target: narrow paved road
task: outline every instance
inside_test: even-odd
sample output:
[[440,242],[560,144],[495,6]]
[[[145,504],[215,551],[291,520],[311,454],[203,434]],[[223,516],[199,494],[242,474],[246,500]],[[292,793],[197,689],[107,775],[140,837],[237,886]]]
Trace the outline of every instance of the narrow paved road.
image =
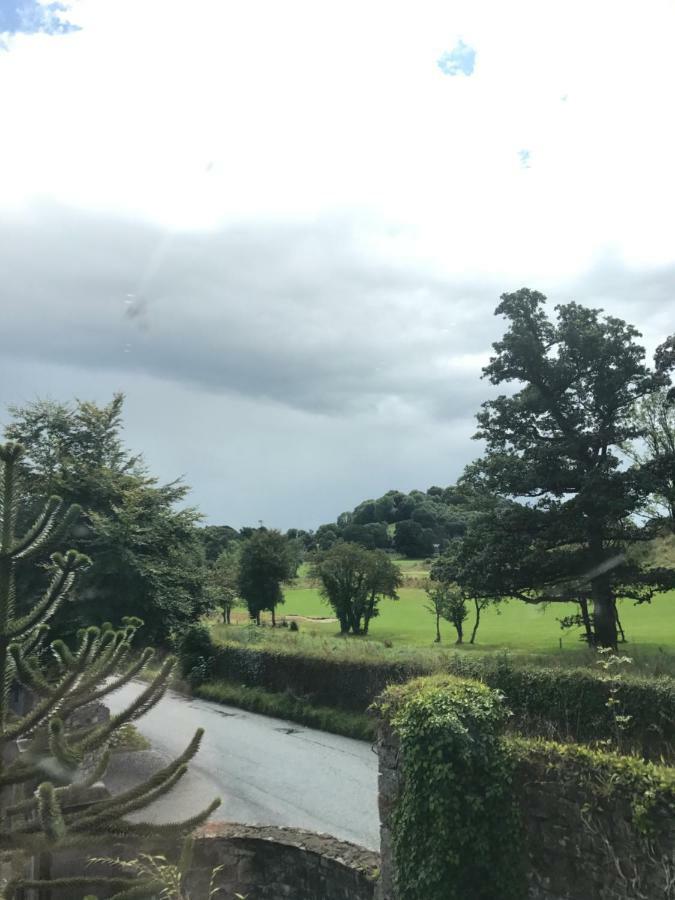
[[[214,796],[221,796],[223,804],[214,817],[249,824],[266,824],[292,826],[327,833],[372,849],[379,849],[379,819],[377,807],[377,757],[369,744],[206,701],[187,698],[170,690],[155,708],[137,722],[138,730],[151,741],[153,750],[115,755],[106,781],[113,792],[128,788],[182,752],[198,726],[206,729],[202,745],[189,770],[175,789],[139,818],[169,821],[188,816],[207,805]],[[113,712],[123,709],[144,687],[133,682],[105,700]]]

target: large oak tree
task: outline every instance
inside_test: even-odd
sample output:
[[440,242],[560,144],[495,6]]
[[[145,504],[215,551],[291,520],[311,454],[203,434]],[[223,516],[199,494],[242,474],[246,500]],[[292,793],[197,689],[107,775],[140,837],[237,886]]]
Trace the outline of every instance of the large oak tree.
[[645,365],[645,352],[638,342],[639,331],[621,320],[572,302],[555,307],[555,318],[547,316],[544,295],[526,288],[502,296],[495,313],[507,319],[506,335],[493,345],[495,353],[482,372],[494,385],[513,384],[516,389],[484,403],[478,416],[479,428],[476,437],[486,441],[486,456],[468,469],[464,480],[513,502],[482,515],[472,525],[465,546],[465,562],[480,574],[482,593],[534,602],[587,599],[591,602],[591,641],[602,646],[617,645],[617,597],[627,597],[642,603],[675,584],[675,572],[652,567],[629,552],[632,545],[652,538],[651,529],[643,527],[635,514],[643,508],[653,483],[643,465],[629,461],[620,449],[641,436],[640,427],[632,413],[636,404],[668,385],[672,360],[661,352],[654,370]]

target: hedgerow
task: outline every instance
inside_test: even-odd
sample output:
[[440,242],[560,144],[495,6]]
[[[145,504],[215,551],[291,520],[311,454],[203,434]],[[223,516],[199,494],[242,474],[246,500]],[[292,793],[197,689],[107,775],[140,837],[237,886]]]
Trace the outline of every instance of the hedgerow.
[[564,669],[517,666],[503,657],[468,660],[458,656],[452,665],[454,671],[481,681],[503,693],[513,714],[511,729],[522,733],[578,742],[603,742],[614,738],[615,726],[612,706],[608,702],[612,688],[617,687],[616,697],[627,719],[622,734],[622,750],[638,753],[645,759],[675,759],[675,680],[669,677],[651,678],[623,673],[620,679],[613,679],[602,672],[587,668]]
[[320,656],[300,655],[284,648],[263,647],[235,642],[212,644],[209,666],[212,677],[239,682],[249,686],[258,686],[275,691],[289,690],[318,704],[363,713],[388,685],[405,682],[416,675],[426,674],[424,670],[404,663],[359,660],[329,659]]
[[[334,658],[298,653],[284,646],[273,648],[231,641],[223,643],[205,642],[202,629],[189,641],[191,649],[185,656],[184,675],[194,668],[193,683],[219,679],[278,692],[290,691],[314,704],[363,713],[389,685],[403,683],[417,676],[430,674],[428,665],[397,661]],[[520,732],[559,740],[606,741],[614,738],[614,722],[611,708],[607,706],[611,684],[602,672],[587,668],[567,669],[519,665],[506,656],[467,656],[458,653],[444,662],[445,669],[456,675],[480,681],[504,694],[513,713],[512,727]],[[624,748],[648,759],[675,759],[675,680],[665,676],[658,678],[623,674],[618,695],[622,710],[629,718],[622,737]]]
[[336,709],[332,707],[316,706],[288,692],[273,692],[260,687],[249,687],[236,683],[219,680],[202,683],[193,688],[193,694],[198,697],[237,707],[262,714],[290,720],[310,727],[358,739],[373,742],[376,736],[376,721],[365,714]]

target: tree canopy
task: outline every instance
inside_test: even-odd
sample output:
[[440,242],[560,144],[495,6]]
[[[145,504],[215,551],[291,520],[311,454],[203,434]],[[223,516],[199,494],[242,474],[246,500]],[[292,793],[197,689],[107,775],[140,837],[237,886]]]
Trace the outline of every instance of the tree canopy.
[[314,534],[314,547],[325,550],[338,541],[358,544],[367,549],[393,549],[410,558],[431,557],[437,549],[444,550],[452,539],[462,535],[479,507],[469,485],[451,485],[446,487],[432,486],[426,491],[414,490],[407,493],[392,489],[379,498],[362,501],[351,511],[342,512],[334,523],[322,524]]
[[[96,849],[114,842],[186,836],[218,807],[219,799],[188,820],[159,825],[127,818],[131,814],[145,809],[179,782],[199,747],[203,731],[199,729],[180,756],[155,772],[152,777],[113,797],[91,788],[104,776],[110,759],[110,742],[123,726],[139,718],[161,699],[176,661],[169,656],[156,674],[128,707],[102,722],[90,720],[91,704],[106,697],[143,671],[154,652],[148,648],[137,658],[130,657],[131,641],[142,622],[136,617],[125,618],[118,629],[109,624],[82,629],[73,647],[58,639],[47,645],[48,623],[67,600],[77,580],[92,561],[75,550],[51,553],[41,592],[33,601],[21,603],[23,595],[18,563],[41,559],[61,523],[74,517],[58,496],[50,496],[23,527],[18,518],[22,495],[20,467],[24,449],[13,441],[0,446],[0,789],[13,788],[13,796],[4,796],[0,819],[0,851],[22,851],[33,856],[74,847]],[[93,884],[104,888],[107,897],[154,896],[160,888],[156,878],[102,877],[84,873],[55,884],[41,868],[29,881],[20,877],[7,887],[8,898],[25,889],[47,895],[51,886],[82,893]]]
[[661,390],[642,399],[636,406],[634,412],[634,425],[640,436],[641,440],[632,442],[627,451],[633,461],[642,467],[651,490],[645,512],[653,519],[664,522],[671,532],[675,532],[675,397],[665,385]]
[[207,583],[207,588],[211,600],[214,606],[222,610],[224,624],[231,624],[231,615],[233,608],[238,604],[239,597],[240,559],[242,543],[237,541],[231,541],[208,568]]
[[387,554],[380,550],[368,550],[356,544],[339,541],[330,548],[317,556],[311,570],[311,576],[320,582],[322,595],[333,609],[339,622],[341,633],[367,634],[370,622],[379,613],[378,606],[382,598],[398,599],[397,588],[403,583],[400,570]]
[[150,475],[140,455],[132,454],[124,445],[121,435],[124,396],[118,394],[105,407],[82,401],[66,404],[43,400],[10,409],[14,418],[6,428],[6,436],[26,447],[21,470],[34,505],[53,493],[61,496],[66,504],[76,504],[82,509],[79,519],[69,525],[69,537],[95,561],[81,576],[71,602],[60,610],[53,625],[57,633],[72,634],[85,624],[100,624],[129,614],[143,617],[149,639],[154,643],[166,643],[176,629],[200,616],[208,608],[209,599],[205,589],[204,549],[197,535],[198,513],[184,504],[189,488],[178,481],[163,485]]
[[261,528],[252,533],[242,544],[239,553],[237,585],[239,596],[246,602],[250,617],[259,622],[261,612],[270,611],[274,620],[276,607],[284,602],[282,584],[291,580],[295,576],[296,555],[287,538],[278,531]]

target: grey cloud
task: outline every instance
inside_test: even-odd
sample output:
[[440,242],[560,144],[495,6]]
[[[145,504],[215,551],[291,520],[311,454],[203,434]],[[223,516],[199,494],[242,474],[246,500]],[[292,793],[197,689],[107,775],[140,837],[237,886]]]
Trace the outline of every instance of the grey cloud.
[[[150,227],[124,222],[98,221],[82,216],[51,213],[23,224],[7,222],[0,225],[1,255],[10,316],[1,339],[4,352],[90,367],[140,371],[204,389],[275,401],[288,407],[333,415],[372,410],[393,398],[433,415],[466,416],[475,400],[476,373],[463,368],[450,378],[445,363],[460,354],[483,351],[499,330],[489,314],[497,296],[494,286],[444,282],[424,271],[400,264],[374,262],[365,255],[357,233],[346,223],[328,222],[302,226],[230,228],[215,234],[174,234],[170,241]],[[152,276],[147,278],[148,260],[152,260]],[[157,246],[165,248],[158,260]]]
[[567,299],[573,299],[585,305],[602,309],[608,314],[617,316],[636,326],[643,336],[643,343],[650,358],[657,345],[675,331],[675,264],[629,267],[613,256],[607,255],[604,259],[600,259],[582,275],[561,285],[558,294],[562,302]]
[[480,378],[480,357],[502,333],[502,321],[492,314],[501,293],[527,285],[546,292],[552,305],[572,299],[606,309],[639,326],[652,349],[674,330],[672,295],[675,266],[632,271],[609,257],[575,280],[499,283],[488,274],[464,279],[441,278],[420,266],[383,261],[368,250],[374,236],[362,222],[324,221],[304,225],[231,227],[216,233],[167,235],[151,225],[38,207],[30,217],[0,217],[0,262],[3,271],[2,328],[0,332],[0,414],[8,402],[23,403],[39,395],[65,400],[78,396],[104,402],[118,389],[127,393],[126,432],[130,446],[144,451],[153,471],[166,481],[182,473],[194,488],[193,498],[211,521],[312,527],[363,500],[392,488],[405,490],[452,482],[481,449],[472,439],[475,411],[495,389]]
[[196,503],[209,521],[238,526],[256,524],[259,518],[272,527],[314,527],[335,517],[368,496],[377,496],[394,487],[404,490],[454,482],[466,462],[479,452],[469,438],[474,428],[471,420],[442,424],[379,422],[360,415],[333,417],[318,415],[232,394],[211,392],[137,372],[118,372],[30,360],[12,360],[0,354],[0,423],[6,419],[4,412],[7,402],[24,403],[42,395],[69,401],[74,395],[99,402],[108,402],[113,391],[125,391],[125,437],[130,447],[143,452],[152,472],[165,482],[183,474],[193,489],[189,502]]

